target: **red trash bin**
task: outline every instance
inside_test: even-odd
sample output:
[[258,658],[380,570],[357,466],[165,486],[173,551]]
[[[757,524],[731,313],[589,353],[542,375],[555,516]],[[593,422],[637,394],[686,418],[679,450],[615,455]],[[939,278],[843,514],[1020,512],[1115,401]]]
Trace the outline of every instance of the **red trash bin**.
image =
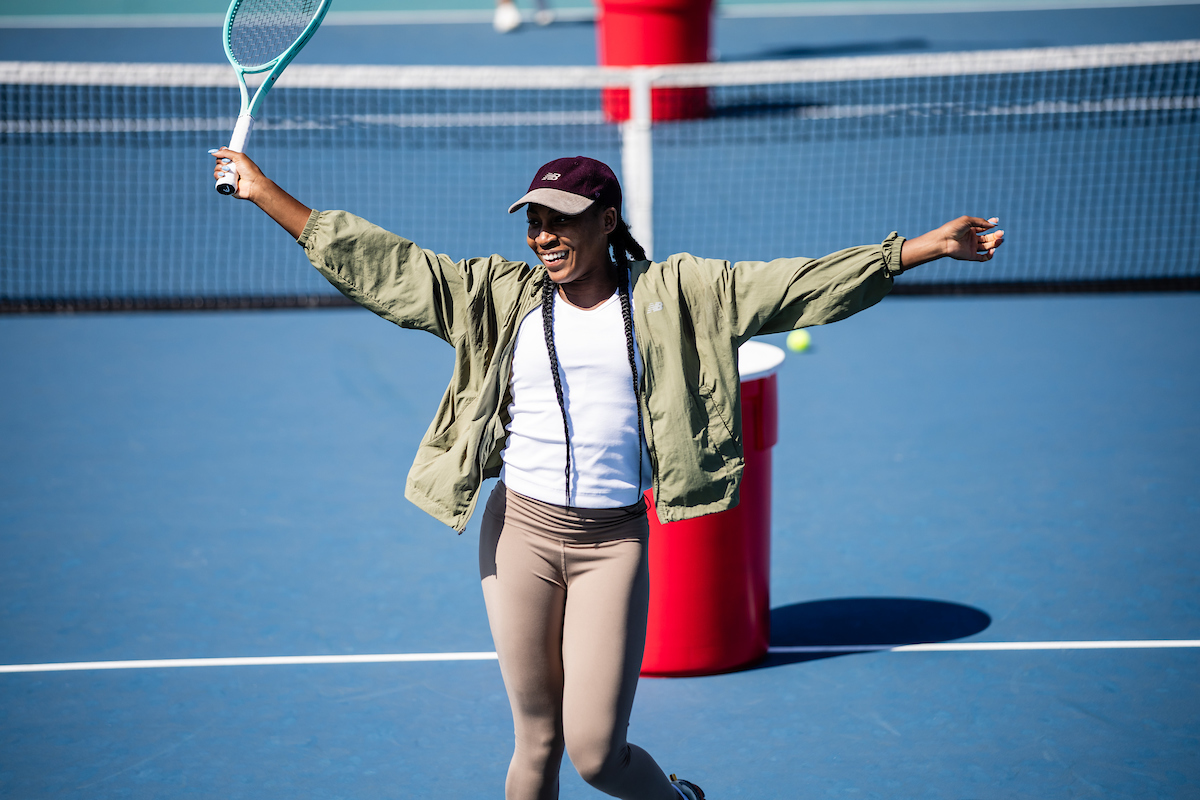
[[777,369],[785,357],[780,347],[749,341],[739,351],[745,464],[738,506],[724,512],[662,525],[654,509],[652,492],[647,492],[650,539],[649,553],[650,591],[647,637],[641,672],[645,676],[692,676],[727,672],[751,665],[766,656],[769,640],[770,517],[772,468],[771,449],[778,437]]
[[[600,11],[597,24],[598,38],[598,59],[601,66],[646,66],[689,63],[704,63],[709,60],[711,28],[712,0],[598,0]],[[707,90],[703,87],[653,89],[651,97],[652,120],[692,119],[707,116]],[[603,89],[602,103],[606,118],[615,122],[629,120],[629,90],[618,88]]]

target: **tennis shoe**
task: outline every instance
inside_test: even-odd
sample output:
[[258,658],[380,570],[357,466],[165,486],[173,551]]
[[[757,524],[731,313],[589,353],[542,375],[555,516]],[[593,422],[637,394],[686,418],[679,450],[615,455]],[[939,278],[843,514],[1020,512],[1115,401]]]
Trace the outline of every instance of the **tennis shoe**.
[[682,779],[678,779],[675,774],[670,774],[670,782],[672,786],[683,800],[705,800],[705,794],[701,788],[690,782]]
[[521,14],[514,2],[508,1],[499,3],[496,7],[493,20],[493,26],[496,31],[500,33],[508,33],[518,28],[521,24],[522,19]]
[[535,12],[534,16],[536,23],[540,26],[547,26],[553,23],[556,18],[554,10],[547,8],[541,8]]

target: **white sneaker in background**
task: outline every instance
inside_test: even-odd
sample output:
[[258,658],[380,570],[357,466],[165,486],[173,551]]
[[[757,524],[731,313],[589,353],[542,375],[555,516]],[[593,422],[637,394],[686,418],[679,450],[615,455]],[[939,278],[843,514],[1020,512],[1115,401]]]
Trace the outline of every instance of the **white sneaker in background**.
[[548,8],[543,8],[536,11],[534,17],[537,24],[541,26],[547,26],[553,23],[555,19],[555,14],[553,10]]
[[494,15],[493,22],[493,26],[496,31],[500,33],[508,33],[518,28],[521,23],[521,14],[515,3],[510,0],[506,0],[497,5]]

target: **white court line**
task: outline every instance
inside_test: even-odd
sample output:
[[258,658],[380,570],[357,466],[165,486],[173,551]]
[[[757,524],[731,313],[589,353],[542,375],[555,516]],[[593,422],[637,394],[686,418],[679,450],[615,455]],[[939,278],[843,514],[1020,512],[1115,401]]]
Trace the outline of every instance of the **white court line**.
[[[353,655],[205,658],[0,665],[0,673],[18,673],[199,667],[262,666],[432,662],[491,661],[498,659],[496,652],[462,652],[452,653],[373,654]],[[884,651],[901,652],[1023,651],[1050,650],[1095,650],[1200,648],[1200,640],[1126,640],[1119,641],[976,642],[899,645],[839,645],[771,647],[768,652],[776,654],[829,654]]]
[[462,652],[457,653],[366,654],[356,655],[249,657],[173,659],[55,663],[35,664],[0,665],[0,673],[141,669],[158,668],[254,666],[310,665],[373,663],[441,662],[497,660],[496,652]]
[[902,645],[791,646],[771,647],[768,652],[782,654],[804,654],[872,652],[879,651],[906,652],[942,652],[1067,650],[1148,649],[1179,648],[1200,648],[1200,640],[1126,640],[1122,641],[1073,641],[933,643]]
[[718,10],[718,16],[730,18],[751,18],[831,16],[908,15],[954,13],[1078,10],[1184,5],[1196,4],[1196,0],[976,0],[972,2],[957,2],[951,0],[832,0],[827,2],[814,2],[791,4],[756,3],[752,4],[725,5]]
[[[719,6],[715,16],[723,18],[770,18],[793,17],[928,14],[983,12],[1076,10],[1184,5],[1196,4],[1196,0],[977,0],[965,3],[948,0],[829,0],[825,2],[785,3],[753,3]],[[224,22],[224,14],[203,13],[125,14],[19,14],[0,16],[0,28],[163,28],[184,27],[219,28]],[[491,24],[492,10],[450,10],[376,11],[331,11],[322,24],[328,26]],[[556,19],[561,22],[584,22],[596,20],[595,8],[555,8]],[[522,15],[526,23],[533,22],[533,11],[524,11]]]

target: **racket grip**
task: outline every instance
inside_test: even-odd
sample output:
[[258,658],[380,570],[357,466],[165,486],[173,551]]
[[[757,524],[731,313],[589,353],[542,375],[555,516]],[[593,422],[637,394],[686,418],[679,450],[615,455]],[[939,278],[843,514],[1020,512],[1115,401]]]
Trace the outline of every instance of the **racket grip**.
[[219,193],[223,195],[231,195],[236,192],[238,178],[235,164],[228,164],[230,172],[223,174],[216,182],[216,188]]
[[249,113],[243,113],[238,118],[228,148],[229,149],[240,153],[245,151],[245,145],[254,124],[254,119]]
[[[241,114],[238,118],[228,149],[238,152],[244,152],[246,142],[252,129],[254,120],[250,114]],[[216,190],[223,195],[233,195],[237,189],[237,172],[235,164],[230,164],[230,172],[224,175],[216,181]]]

